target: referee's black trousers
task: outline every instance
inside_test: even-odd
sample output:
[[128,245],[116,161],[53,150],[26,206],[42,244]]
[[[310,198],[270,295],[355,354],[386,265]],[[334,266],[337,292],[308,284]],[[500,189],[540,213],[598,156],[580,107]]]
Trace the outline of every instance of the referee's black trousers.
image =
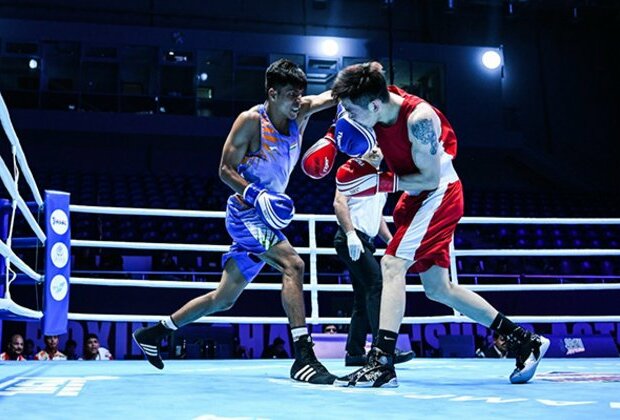
[[346,233],[339,227],[334,239],[334,244],[337,254],[347,267],[350,273],[354,295],[352,314],[346,346],[346,350],[349,355],[361,355],[365,354],[366,335],[370,329],[374,340],[378,332],[380,307],[382,287],[382,278],[380,264],[374,256],[375,248],[374,239],[360,231],[355,230],[362,243],[364,250],[357,261],[352,261],[349,255]]

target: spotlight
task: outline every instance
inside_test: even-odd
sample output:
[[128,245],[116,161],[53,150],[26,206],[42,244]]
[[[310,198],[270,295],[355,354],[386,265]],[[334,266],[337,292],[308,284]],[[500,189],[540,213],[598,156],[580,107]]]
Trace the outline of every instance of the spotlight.
[[492,70],[497,68],[500,66],[501,62],[501,57],[498,52],[494,50],[489,50],[491,51],[486,51],[482,56],[482,62],[485,67]]
[[327,56],[336,56],[339,50],[339,46],[338,44],[335,40],[331,39],[328,39],[322,42],[322,49],[323,53]]
[[32,69],[36,69],[38,67],[38,63],[36,59],[30,59],[29,64],[29,68]]
[[208,74],[204,72],[203,72],[199,74],[199,77],[200,81],[205,82],[208,78]]

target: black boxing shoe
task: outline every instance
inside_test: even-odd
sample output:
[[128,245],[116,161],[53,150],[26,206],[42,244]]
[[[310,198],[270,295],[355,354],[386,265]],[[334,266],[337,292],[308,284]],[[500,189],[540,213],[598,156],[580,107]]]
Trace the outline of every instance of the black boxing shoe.
[[510,376],[510,382],[514,384],[522,384],[527,382],[533,378],[536,372],[538,365],[550,346],[550,342],[547,338],[532,333],[528,341],[517,346],[514,346],[516,351],[516,367]]
[[150,364],[159,369],[163,369],[164,365],[159,348],[161,342],[163,338],[170,334],[173,330],[166,328],[162,322],[150,327],[141,328],[133,332],[132,335],[133,339],[143,352]]
[[336,376],[331,374],[317,359],[314,353],[312,340],[310,335],[300,337],[294,344],[295,350],[295,360],[290,371],[290,378],[296,381],[305,382],[313,384],[332,385],[336,379]]
[[368,361],[365,366],[350,374],[337,379],[333,384],[341,387],[348,387],[352,386],[361,388],[380,387],[391,388],[398,387],[398,382],[394,367],[393,356],[385,353],[377,348],[373,348],[368,355]]

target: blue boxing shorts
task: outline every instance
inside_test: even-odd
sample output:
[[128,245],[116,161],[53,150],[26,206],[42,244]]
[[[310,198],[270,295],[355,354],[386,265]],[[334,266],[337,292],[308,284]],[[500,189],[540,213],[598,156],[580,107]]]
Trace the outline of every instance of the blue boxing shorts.
[[231,195],[227,202],[225,225],[227,230],[233,241],[228,252],[222,256],[222,269],[231,257],[235,260],[246,281],[251,282],[258,274],[265,264],[258,256],[262,254],[278,243],[286,239],[284,234],[267,226],[259,217],[254,207],[250,207],[236,195]]

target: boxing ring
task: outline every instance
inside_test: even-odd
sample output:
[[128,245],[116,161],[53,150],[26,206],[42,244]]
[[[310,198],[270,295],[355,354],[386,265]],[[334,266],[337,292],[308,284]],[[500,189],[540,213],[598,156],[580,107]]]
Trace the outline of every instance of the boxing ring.
[[[398,366],[400,388],[394,389],[362,389],[321,386],[295,382],[289,379],[290,360],[167,360],[164,371],[157,371],[145,361],[82,362],[0,362],[0,417],[49,418],[82,418],[87,415],[117,418],[249,419],[328,418],[441,418],[462,416],[520,418],[527,416],[560,416],[567,419],[588,416],[611,417],[620,416],[620,359],[544,359],[533,382],[522,386],[510,385],[506,378],[513,368],[513,360],[465,359],[418,359]],[[53,259],[59,256],[57,235],[71,235],[71,215],[80,213],[140,217],[223,219],[225,212],[110,207],[70,204],[66,230],[58,218],[52,219],[48,202],[41,197],[9,118],[8,111],[0,95],[0,118],[12,146],[15,168],[12,176],[4,161],[0,162],[0,176],[11,198],[12,212],[8,239],[0,242],[0,251],[6,262],[4,296],[0,296],[0,319],[44,320],[48,317],[63,316],[72,321],[156,322],[168,313],[157,313],[157,302],[153,303],[153,315],[77,313],[69,309],[69,285],[97,287],[199,289],[197,293],[216,288],[217,282],[196,282],[67,276],[68,284],[59,283]],[[352,291],[351,285],[319,283],[318,256],[335,255],[334,249],[317,247],[317,223],[335,223],[335,215],[298,214],[295,223],[307,223],[309,235],[308,246],[295,247],[300,254],[308,256],[309,281],[303,288],[311,296],[307,320],[311,324],[346,324],[349,318],[322,316],[318,293],[347,293]],[[452,249],[451,280],[458,284],[457,258],[473,256],[535,257],[550,256],[620,256],[619,249]],[[134,250],[218,253],[227,252],[227,245],[110,241],[70,239],[67,247],[88,247]],[[12,228],[16,210],[20,210],[46,252],[46,266],[42,273],[29,267],[12,249]],[[23,307],[12,300],[10,290],[14,277],[14,267],[36,282],[54,286],[45,300],[66,301],[67,307],[45,308],[43,312]],[[620,290],[620,283],[584,283],[557,284],[469,284],[464,287],[483,292],[507,292],[597,290]],[[620,224],[620,219],[541,219],[464,217],[460,224]],[[566,314],[552,316],[532,315],[511,317],[518,322],[620,322],[620,315],[581,316]],[[202,323],[287,324],[287,317],[230,316],[216,315],[200,318]],[[46,210],[45,233],[18,192],[20,168],[40,210]],[[451,316],[405,317],[403,324],[468,323],[473,321],[456,311]],[[340,359],[325,360],[326,367],[338,376],[349,372]],[[255,290],[279,292],[281,285],[257,282],[249,284],[247,294]],[[407,285],[408,294],[423,292],[421,285]],[[63,229],[49,229],[54,223],[60,223]],[[71,265],[65,260],[64,270]]]

